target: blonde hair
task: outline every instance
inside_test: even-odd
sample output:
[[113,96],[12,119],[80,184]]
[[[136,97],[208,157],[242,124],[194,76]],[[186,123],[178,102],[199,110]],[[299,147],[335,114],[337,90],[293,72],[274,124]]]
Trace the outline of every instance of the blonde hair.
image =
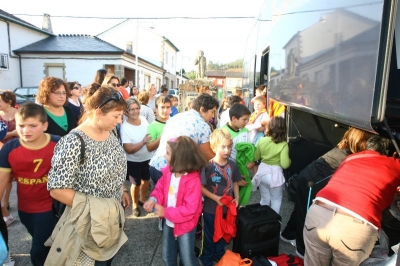
[[222,140],[231,140],[232,142],[232,138],[228,130],[224,129],[215,129],[212,133],[210,137],[210,146],[214,153],[216,153],[216,151],[219,145],[221,144]]
[[346,131],[341,141],[338,143],[337,148],[344,149],[349,149],[352,153],[356,153],[362,151],[366,149],[366,144],[367,140],[374,134],[355,128],[351,127],[350,129]]

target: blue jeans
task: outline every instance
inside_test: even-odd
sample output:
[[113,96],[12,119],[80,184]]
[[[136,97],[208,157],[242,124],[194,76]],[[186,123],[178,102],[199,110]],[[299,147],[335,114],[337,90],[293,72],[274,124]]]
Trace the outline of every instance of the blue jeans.
[[150,177],[154,183],[155,185],[161,177],[162,176],[162,172],[156,169],[156,168],[152,166],[151,165],[149,169],[150,175]]
[[214,230],[214,226],[215,214],[203,212],[203,245],[201,254],[200,259],[204,266],[213,266],[214,264],[213,258],[219,259],[225,254],[225,242],[222,237],[217,243],[213,241]]
[[30,252],[31,261],[34,266],[40,266],[44,265],[45,261],[50,250],[50,247],[45,247],[44,244],[46,240],[50,237],[54,228],[56,224],[56,219],[52,211],[41,213],[28,213],[18,210],[19,217],[21,222],[26,228],[29,233],[32,237],[32,244]]
[[194,252],[195,240],[196,227],[191,231],[180,236],[175,239],[174,232],[173,233],[174,228],[169,227],[164,220],[163,225],[163,237],[162,241],[163,245],[162,252],[162,256],[166,266],[178,266],[177,258],[178,252],[181,261],[184,266],[199,266],[199,262]]

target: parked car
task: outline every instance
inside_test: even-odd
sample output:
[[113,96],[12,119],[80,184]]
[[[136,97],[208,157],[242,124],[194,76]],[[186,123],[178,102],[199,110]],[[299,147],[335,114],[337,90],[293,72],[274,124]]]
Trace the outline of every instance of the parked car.
[[36,87],[20,87],[15,89],[14,92],[14,93],[18,94],[22,96],[24,96],[30,101],[35,101],[36,96],[39,89],[37,85]]
[[175,89],[169,89],[168,92],[169,95],[177,96],[178,98],[179,94],[179,90]]
[[18,109],[19,106],[26,102],[33,102],[34,100],[33,101],[28,99],[26,96],[21,95],[17,93],[15,93],[16,97],[16,108]]

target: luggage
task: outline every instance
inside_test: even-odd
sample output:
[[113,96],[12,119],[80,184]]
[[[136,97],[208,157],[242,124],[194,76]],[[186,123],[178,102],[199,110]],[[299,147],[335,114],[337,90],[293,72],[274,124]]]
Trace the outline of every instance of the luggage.
[[259,255],[267,257],[268,256],[278,256],[280,231],[281,225],[281,216],[278,214],[268,206],[262,206],[259,204],[253,204],[238,208],[237,225],[237,232],[236,237],[233,242],[233,251],[239,253],[241,257],[250,258]]

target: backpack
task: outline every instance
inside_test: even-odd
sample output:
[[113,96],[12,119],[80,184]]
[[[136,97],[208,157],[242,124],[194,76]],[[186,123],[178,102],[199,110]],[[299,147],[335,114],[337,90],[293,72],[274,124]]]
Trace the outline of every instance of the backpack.
[[281,255],[273,257],[268,257],[269,260],[274,261],[277,265],[278,266],[295,266],[300,265],[304,266],[304,261],[300,258],[297,256],[289,254],[281,254]]

